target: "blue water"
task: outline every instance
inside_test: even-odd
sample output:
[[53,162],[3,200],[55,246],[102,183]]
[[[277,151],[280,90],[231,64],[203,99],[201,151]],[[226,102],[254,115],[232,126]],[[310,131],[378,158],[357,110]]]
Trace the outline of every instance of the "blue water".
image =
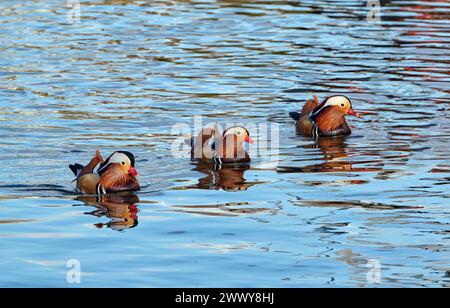
[[[0,287],[102,287],[113,286],[140,287],[385,287],[450,286],[449,138],[450,6],[446,1],[383,1],[380,22],[368,22],[366,1],[133,1],[123,0],[81,1],[80,23],[66,17],[70,9],[63,0],[21,1],[4,0],[0,4],[0,156],[3,172],[0,182]],[[219,121],[223,123],[266,124],[276,129],[280,147],[275,151],[256,154],[248,170],[226,171],[199,170],[188,158],[175,157],[171,147],[181,136],[171,131],[177,122],[194,128],[194,115],[202,115],[204,123]],[[98,148],[105,156],[117,149],[131,150],[136,156],[142,189],[137,195],[108,200],[79,197],[75,191],[68,163],[86,163]],[[344,139],[315,141],[297,135],[288,112],[296,110],[315,93],[321,99],[334,93],[350,96],[355,110],[365,113],[362,119],[348,118],[354,134]],[[67,263],[74,258],[81,266],[81,283],[69,284]],[[380,265],[379,282],[369,279],[372,261]],[[259,136],[259,143],[273,139]]]

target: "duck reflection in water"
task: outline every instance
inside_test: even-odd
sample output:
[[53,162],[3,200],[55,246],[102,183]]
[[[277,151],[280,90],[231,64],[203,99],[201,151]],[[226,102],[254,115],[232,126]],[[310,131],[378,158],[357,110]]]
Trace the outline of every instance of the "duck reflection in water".
[[[349,152],[345,136],[339,136],[335,137],[322,137],[317,139],[315,143],[302,146],[306,149],[312,149],[317,148],[322,152],[325,161],[319,164],[308,165],[301,167],[280,167],[278,172],[290,173],[305,172],[311,173],[318,172],[374,172],[384,170],[380,167],[359,167],[353,166],[357,163],[349,160]],[[358,164],[369,163],[373,163],[371,162],[357,162]]]
[[318,139],[315,144],[305,146],[305,148],[319,148],[324,156],[325,162],[315,165],[308,166],[305,168],[310,168],[312,172],[331,172],[348,171],[352,171],[354,168],[351,162],[346,159],[348,157],[347,150],[347,145],[345,141],[345,137],[324,137]]
[[108,227],[113,230],[120,231],[136,227],[138,224],[138,218],[137,214],[139,210],[136,204],[140,203],[137,195],[130,193],[123,193],[121,194],[113,194],[93,196],[81,196],[76,199],[85,202],[85,205],[95,207],[96,209],[90,212],[86,212],[85,214],[100,217],[106,216],[110,221],[106,223],[101,223],[93,224],[98,228]]
[[220,166],[208,163],[198,163],[193,170],[201,173],[206,176],[200,178],[197,184],[187,188],[219,190],[221,189],[225,191],[233,192],[238,191],[244,191],[257,183],[247,182],[244,177],[245,171],[250,169],[250,164],[224,164]]

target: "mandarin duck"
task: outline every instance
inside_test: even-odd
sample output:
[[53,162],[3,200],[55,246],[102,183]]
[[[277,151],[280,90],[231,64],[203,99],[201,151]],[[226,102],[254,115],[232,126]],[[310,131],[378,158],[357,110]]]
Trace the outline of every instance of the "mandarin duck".
[[322,137],[345,136],[351,134],[351,130],[346,121],[345,116],[348,115],[359,117],[361,116],[353,110],[351,102],[347,97],[338,95],[339,96],[331,96],[327,98],[320,104],[316,95],[313,99],[309,99],[304,106],[300,113],[298,112],[290,112],[290,116],[296,121],[296,128],[299,133],[306,136],[311,136],[315,138]]
[[246,163],[250,162],[250,158],[244,147],[243,143],[254,143],[249,134],[249,131],[245,128],[241,126],[234,126],[227,129],[222,133],[216,124],[214,128],[205,128],[199,133],[196,139],[192,139],[191,144],[192,148],[191,153],[191,157],[196,160],[203,162],[212,162],[219,165],[230,163]]
[[96,154],[86,166],[79,164],[68,165],[76,177],[76,186],[78,191],[84,194],[98,195],[126,191],[136,191],[140,190],[140,185],[137,177],[138,175],[135,168],[135,159],[132,153],[124,151],[117,151],[113,153],[104,161],[99,151],[97,149]]

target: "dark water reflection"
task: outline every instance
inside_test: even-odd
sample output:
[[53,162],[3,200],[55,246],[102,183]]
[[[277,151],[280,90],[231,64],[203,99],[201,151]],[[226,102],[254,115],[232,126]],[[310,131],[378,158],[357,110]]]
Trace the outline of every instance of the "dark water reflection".
[[[0,158],[4,175],[0,180],[0,239],[3,249],[0,286],[72,286],[66,283],[66,260],[79,259],[83,270],[82,286],[377,286],[367,281],[368,259],[381,262],[381,286],[449,286],[448,206],[450,121],[449,96],[450,48],[449,3],[444,1],[383,1],[381,23],[368,23],[366,1],[174,1],[114,0],[82,1],[80,24],[68,24],[66,1],[5,1],[0,3],[0,94]],[[192,165],[189,159],[174,157],[171,146],[181,137],[172,133],[172,126],[180,122],[193,127],[193,115],[204,115],[204,122],[266,123],[279,126],[280,146],[275,161],[269,152],[254,158],[249,168],[215,170]],[[76,196],[67,164],[91,158],[97,148],[105,152],[126,148],[135,154],[143,188],[134,201],[109,196],[103,199]],[[364,118],[348,120],[354,134],[346,139],[333,138],[316,141],[296,135],[289,114],[315,93],[320,99],[331,94],[347,94]]]
[[232,165],[228,166],[226,165],[218,167],[208,164],[198,164],[193,170],[201,173],[206,176],[200,178],[197,184],[188,188],[209,189],[213,189],[217,190],[222,189],[229,192],[246,190],[257,183],[248,183],[244,177],[245,171],[250,170],[250,164],[242,165]]
[[[313,149],[319,149],[324,161],[319,164],[308,165],[303,167],[280,167],[278,172],[304,172],[308,173],[315,172],[370,172],[381,171],[383,170],[382,166],[383,166],[382,160],[377,159],[364,161],[351,161],[351,156],[356,156],[360,157],[364,154],[357,155],[348,151],[346,141],[346,137],[333,137],[329,138],[320,138],[312,144],[306,144],[301,147],[307,150]],[[375,166],[381,166],[379,167],[358,167],[358,164],[365,164]],[[367,155],[378,157],[378,153],[374,152]],[[350,183],[355,184],[365,183],[355,180]]]

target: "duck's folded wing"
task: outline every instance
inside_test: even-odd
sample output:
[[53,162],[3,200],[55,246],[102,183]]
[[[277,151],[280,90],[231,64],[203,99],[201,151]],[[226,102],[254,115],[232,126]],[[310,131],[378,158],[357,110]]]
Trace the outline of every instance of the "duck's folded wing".
[[86,174],[78,177],[76,187],[77,185],[77,190],[82,193],[92,195],[97,194],[96,189],[97,184],[99,180],[99,176],[97,174],[91,173],[90,174]]
[[290,112],[289,114],[293,120],[294,119],[295,121],[299,121],[302,117],[307,116],[319,105],[319,102],[317,96],[314,95],[312,99],[307,100],[307,101],[300,112]]
[[300,117],[307,115],[309,115],[314,109],[318,107],[319,103],[317,96],[314,95],[313,98],[308,100],[303,107],[301,112],[301,116]]

